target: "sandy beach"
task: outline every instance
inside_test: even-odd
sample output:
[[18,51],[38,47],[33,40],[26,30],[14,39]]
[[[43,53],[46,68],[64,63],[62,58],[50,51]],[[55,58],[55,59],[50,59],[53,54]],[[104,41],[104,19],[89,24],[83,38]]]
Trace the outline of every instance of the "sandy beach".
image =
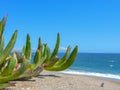
[[57,72],[49,72],[43,71],[45,72],[42,72],[39,76],[35,77],[28,81],[14,81],[16,84],[16,86],[7,88],[9,90],[120,90],[120,82],[116,82],[111,80],[101,79],[103,78],[91,77],[85,76],[75,75],[61,74]]

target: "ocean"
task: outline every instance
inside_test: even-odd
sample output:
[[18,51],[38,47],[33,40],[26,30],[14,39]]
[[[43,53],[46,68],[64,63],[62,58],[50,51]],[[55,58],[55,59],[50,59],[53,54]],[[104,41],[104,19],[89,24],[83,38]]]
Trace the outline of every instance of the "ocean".
[[[120,54],[114,54],[104,53],[106,54],[102,53],[78,53],[78,54],[74,63],[70,68],[66,70],[61,72],[62,73],[69,74],[82,75],[93,76],[105,78],[119,80],[120,82]],[[63,53],[59,53],[58,56],[61,57],[65,54]]]

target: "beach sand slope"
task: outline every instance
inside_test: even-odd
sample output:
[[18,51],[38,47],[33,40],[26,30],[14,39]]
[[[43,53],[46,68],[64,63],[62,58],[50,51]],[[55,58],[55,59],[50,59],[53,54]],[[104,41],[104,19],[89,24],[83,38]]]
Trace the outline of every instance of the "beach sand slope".
[[28,81],[13,81],[17,84],[16,85],[15,87],[10,87],[7,89],[12,90],[120,90],[120,82],[117,82],[113,81],[100,78],[94,77],[82,76],[78,75],[74,75],[62,74],[55,72],[49,72],[46,71],[42,72],[39,76],[35,77]]

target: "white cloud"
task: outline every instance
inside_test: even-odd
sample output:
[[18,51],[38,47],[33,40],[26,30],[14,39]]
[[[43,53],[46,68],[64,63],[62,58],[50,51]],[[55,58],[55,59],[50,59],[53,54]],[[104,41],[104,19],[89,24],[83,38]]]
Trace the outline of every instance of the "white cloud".
[[59,50],[62,51],[66,51],[68,49],[65,47],[60,47]]

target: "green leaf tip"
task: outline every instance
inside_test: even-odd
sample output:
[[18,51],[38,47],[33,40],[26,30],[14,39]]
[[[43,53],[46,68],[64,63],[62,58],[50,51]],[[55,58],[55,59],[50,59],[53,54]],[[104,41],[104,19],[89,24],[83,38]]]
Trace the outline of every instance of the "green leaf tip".
[[58,53],[60,42],[60,34],[58,32],[57,37],[56,44],[52,54],[51,57],[52,59],[55,55],[56,57],[57,52]]
[[0,38],[1,38],[4,31],[5,26],[6,24],[6,20],[8,15],[3,16],[5,17],[0,21]]
[[25,54],[25,58],[30,61],[31,57],[31,45],[30,38],[29,34],[27,34],[26,41],[26,45],[24,49],[25,49],[24,54]]

